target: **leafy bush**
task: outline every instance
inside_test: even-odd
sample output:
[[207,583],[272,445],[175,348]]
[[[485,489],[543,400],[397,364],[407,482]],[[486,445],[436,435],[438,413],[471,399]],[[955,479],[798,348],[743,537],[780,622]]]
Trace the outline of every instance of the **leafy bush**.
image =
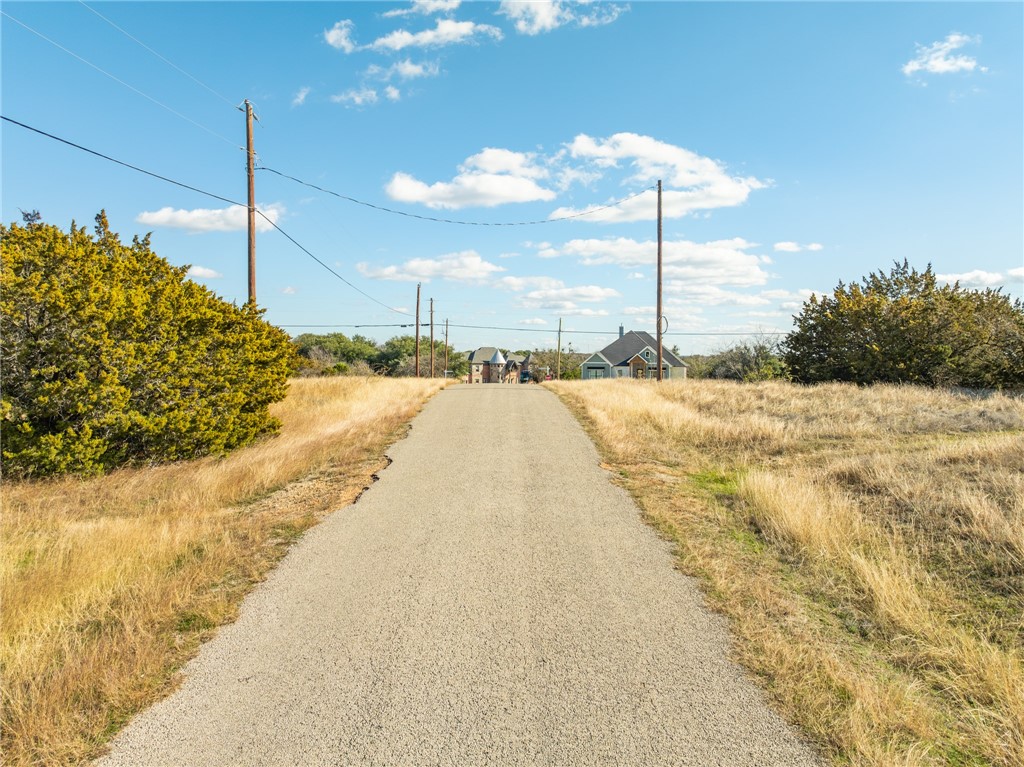
[[0,361],[2,381],[0,432],[5,470],[16,476],[74,473],[93,474],[130,462],[172,460],[226,452],[276,430],[278,423],[269,416],[268,405],[284,397],[295,354],[286,334],[262,320],[262,311],[250,304],[238,309],[186,277],[187,267],[175,267],[151,251],[149,237],[123,245],[102,212],[96,218],[95,238],[73,224],[69,234],[27,215],[25,225],[0,226],[2,265],[0,272]]
[[712,378],[752,382],[770,380],[789,380],[789,371],[782,357],[779,343],[766,337],[759,336],[749,340],[740,342],[734,346],[710,355],[696,355],[686,359],[690,366],[688,373],[692,378]]
[[896,264],[889,274],[872,273],[859,284],[839,285],[831,296],[811,297],[795,320],[797,328],[786,338],[785,360],[797,382],[816,382],[834,380],[860,383],[891,382],[986,388],[1018,388],[1024,386],[1024,304],[990,288],[979,292],[954,285],[938,285],[930,267],[919,273],[905,262]]

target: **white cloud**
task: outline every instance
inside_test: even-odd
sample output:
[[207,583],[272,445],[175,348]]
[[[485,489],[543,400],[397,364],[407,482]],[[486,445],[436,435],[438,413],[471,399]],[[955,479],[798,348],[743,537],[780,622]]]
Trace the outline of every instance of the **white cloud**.
[[[787,241],[775,243],[773,247],[776,252],[791,252],[793,253],[805,251],[813,251],[815,252],[823,250],[824,246],[820,243],[811,243],[804,245],[795,242]],[[765,263],[772,263],[768,259]]]
[[[188,210],[165,207],[155,211],[145,211],[138,214],[135,220],[143,225],[183,229],[192,233],[245,230],[248,225],[248,209],[243,206],[233,206],[223,209],[198,209]],[[265,206],[257,206],[271,222],[277,223],[285,209],[279,203]],[[261,216],[256,215],[256,231],[269,231],[274,227]]]
[[504,276],[492,282],[493,287],[518,292],[530,289],[538,290],[542,289],[546,290],[564,287],[564,283],[560,280],[545,276],[530,276],[526,277]]
[[583,28],[613,23],[628,7],[607,3],[571,2],[567,0],[502,0],[498,13],[507,16],[514,24],[516,30],[521,34],[532,35],[549,32],[566,24],[575,23]]
[[291,103],[293,107],[303,105],[307,97],[311,91],[311,87],[302,87],[296,94]]
[[525,325],[548,325],[547,321],[541,318],[531,318],[518,321],[518,324]]
[[[902,67],[903,74],[910,76],[922,72],[933,74],[945,74],[965,71],[970,72],[978,68],[977,60],[970,56],[951,54],[970,43],[980,43],[980,37],[964,35],[959,33],[951,33],[942,41],[938,41],[926,46],[916,44],[916,57]],[[980,67],[980,71],[987,72],[987,67]]]
[[952,284],[958,282],[963,286],[980,287],[996,286],[1002,284],[1003,280],[1003,276],[998,273],[988,272],[981,270],[975,270],[958,274],[940,274],[936,275],[936,281]]
[[480,284],[496,273],[505,271],[504,268],[486,261],[472,249],[462,252],[447,254],[435,259],[411,259],[402,264],[383,267],[375,267],[363,262],[356,264],[356,268],[362,275],[372,279],[399,281],[417,281],[428,282],[436,278],[457,282]]
[[407,80],[437,76],[440,71],[439,62],[415,62],[407,58],[388,67],[383,67],[376,65],[371,65],[366,71],[366,76],[388,81],[396,77],[402,80]]
[[294,295],[298,292],[296,288],[292,286],[287,286],[281,290],[281,293],[287,295]]
[[186,276],[191,278],[210,279],[214,279],[221,278],[223,275],[212,269],[196,265],[189,267]]
[[687,281],[669,280],[665,286],[665,292],[683,297],[686,301],[708,306],[755,306],[771,304],[770,300],[761,296],[725,290],[717,286],[704,284],[700,284]]
[[638,279],[645,279],[645,274],[641,272],[632,272],[627,275],[627,279],[637,280]]
[[331,96],[330,100],[335,103],[341,103],[349,105],[362,106],[370,104],[375,104],[378,100],[378,94],[376,90],[364,87],[360,89],[350,89],[340,94]]
[[467,21],[458,21],[450,19],[438,19],[435,28],[413,33],[406,30],[397,30],[375,40],[367,48],[380,51],[397,51],[412,47],[427,48],[472,42],[481,37],[488,37],[499,40],[503,37],[501,30],[494,26]]
[[[627,183],[649,185],[661,178],[670,189],[662,189],[663,218],[678,218],[698,210],[737,206],[745,202],[751,191],[766,187],[767,183],[752,177],[730,176],[720,163],[685,149],[645,136],[632,133],[618,133],[607,139],[596,139],[581,133],[567,147],[570,157],[590,163],[592,169],[606,170],[620,167],[620,162],[625,163],[634,171]],[[656,219],[656,192],[650,189],[613,207],[589,206],[581,210],[565,207],[552,211],[551,218],[589,213],[584,220],[606,222],[623,222]]]
[[513,202],[548,201],[556,197],[554,192],[539,185],[536,180],[548,176],[547,170],[535,164],[534,155],[501,149],[486,148],[481,152],[467,159],[459,168],[460,173],[450,182],[439,182],[429,185],[405,173],[396,173],[386,187],[387,194],[394,200],[421,203],[431,208],[455,209],[472,206],[490,207]]
[[532,291],[523,297],[527,300],[544,302],[555,301],[574,301],[595,302],[622,295],[618,291],[612,288],[607,288],[591,285],[586,286],[551,288]]
[[389,85],[385,87],[384,93],[387,99],[391,101],[396,101],[400,100],[401,96],[401,92],[393,86]]
[[352,53],[357,47],[351,36],[354,26],[352,20],[343,20],[337,22],[331,30],[324,30],[324,40],[331,46],[336,49],[342,50],[346,53]]
[[384,13],[383,17],[399,17],[417,14],[424,15],[431,15],[437,13],[450,13],[457,9],[461,4],[461,0],[413,0],[411,8],[391,10]]
[[[739,238],[701,243],[680,240],[663,242],[663,277],[689,280],[709,285],[729,285],[745,287],[765,284],[769,275],[763,270],[758,256],[744,252],[758,246]],[[557,247],[550,247],[539,251],[537,255],[546,258],[562,256],[576,257],[582,265],[615,264],[626,268],[656,264],[658,243],[651,241],[641,241],[620,237],[600,239],[575,239]]]
[[1024,278],[1024,267],[1018,267],[1016,268],[1012,268],[1008,270],[1008,275],[1012,277]]

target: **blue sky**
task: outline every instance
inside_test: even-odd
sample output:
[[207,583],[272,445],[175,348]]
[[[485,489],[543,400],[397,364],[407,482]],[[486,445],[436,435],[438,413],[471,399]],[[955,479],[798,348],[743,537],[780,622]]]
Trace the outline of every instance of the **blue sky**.
[[[437,322],[510,328],[491,331],[452,327],[455,346],[552,347],[560,316],[577,350],[600,349],[619,328],[654,330],[656,230],[653,184],[664,181],[665,306],[671,344],[688,354],[722,348],[745,333],[788,330],[803,299],[904,260],[971,287],[1000,286],[1015,297],[1024,294],[1024,3],[985,3],[473,2],[422,0],[412,3],[2,2],[2,114],[107,155],[226,198],[245,202],[244,116],[236,107],[248,97],[261,117],[254,135],[259,164],[355,199],[421,216],[489,223],[546,222],[522,226],[472,226],[437,223],[375,211],[262,170],[256,174],[257,201],[284,231],[376,302],[347,286],[272,228],[257,235],[257,296],[269,320],[293,332],[360,332],[383,341],[403,328],[311,327],[406,324],[414,307],[416,282],[422,283],[423,315],[432,296]],[[147,177],[12,125],[3,123],[3,221],[20,220],[19,209],[38,209],[51,224],[89,223],[102,207],[123,238],[152,231],[154,249],[227,300],[246,300],[245,210]]]

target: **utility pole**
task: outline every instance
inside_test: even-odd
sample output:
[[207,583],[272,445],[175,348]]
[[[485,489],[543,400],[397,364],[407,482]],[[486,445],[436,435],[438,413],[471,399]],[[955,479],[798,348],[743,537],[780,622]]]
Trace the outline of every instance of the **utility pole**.
[[448,335],[448,320],[446,317],[445,324],[445,360],[444,365],[445,377],[447,380],[447,375],[449,368],[449,358]]
[[434,338],[434,301],[432,297],[430,300],[430,377],[435,378],[435,361]]
[[662,252],[663,236],[662,213],[662,181],[659,180],[657,186],[657,310],[657,334],[658,358],[657,379],[660,383],[663,379],[663,314],[662,291]]
[[560,316],[559,320],[558,337],[556,355],[556,380],[560,380],[560,373],[561,369],[560,365],[561,347],[562,319]]
[[420,296],[421,286],[418,282],[417,289],[415,321],[415,377],[420,378]]
[[247,98],[244,102],[246,118],[248,195],[248,301],[254,305],[256,301],[255,251],[256,242],[255,235],[255,221],[256,211],[255,204],[254,171],[253,122],[252,103]]

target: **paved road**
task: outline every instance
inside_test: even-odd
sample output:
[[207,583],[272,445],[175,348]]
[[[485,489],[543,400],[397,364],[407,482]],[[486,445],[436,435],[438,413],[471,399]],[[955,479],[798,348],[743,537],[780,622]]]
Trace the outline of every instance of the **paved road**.
[[558,765],[695,765],[818,765],[821,761],[765,706],[762,695],[725,656],[728,638],[724,622],[707,611],[693,582],[675,571],[667,545],[642,523],[635,503],[609,480],[590,441],[554,395],[537,386],[467,385],[444,390],[416,417],[410,436],[392,449],[393,463],[355,506],[341,510],[304,536],[272,576],[248,598],[236,623],[223,629],[185,669],[186,681],[176,693],[133,720],[101,765]]

